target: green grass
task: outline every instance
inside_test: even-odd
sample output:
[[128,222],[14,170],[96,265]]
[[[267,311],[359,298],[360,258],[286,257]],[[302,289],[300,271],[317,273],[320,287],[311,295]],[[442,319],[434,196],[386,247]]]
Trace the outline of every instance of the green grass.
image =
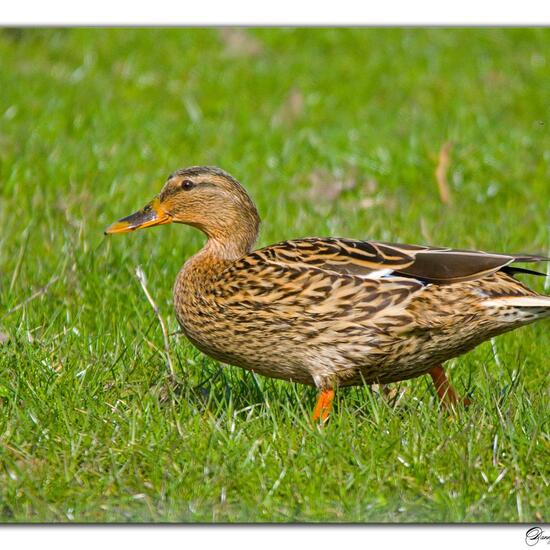
[[[170,336],[171,351],[181,386],[169,385],[160,328],[134,274],[140,264],[171,333],[178,330],[171,303],[171,287],[181,263],[201,246],[202,236],[191,228],[171,226],[106,239],[101,232],[110,222],[141,207],[159,190],[167,174],[179,167],[200,164],[220,165],[242,181],[257,202],[263,221],[260,246],[296,236],[333,235],[514,252],[549,251],[550,177],[550,30],[247,29],[248,40],[213,29],[0,30],[0,333],[0,520],[5,521],[130,521],[531,522],[550,521],[549,492],[550,468],[548,365],[550,354],[547,321],[501,337],[450,363],[449,373],[462,393],[471,392],[474,405],[454,416],[440,413],[427,376],[400,384],[399,402],[387,401],[366,387],[339,391],[335,413],[323,430],[308,420],[316,397],[314,389],[262,378],[204,357],[180,335]],[[454,204],[441,204],[434,175],[439,149],[447,142],[453,142],[448,177]],[[322,185],[311,191],[313,180],[357,182],[333,200]],[[526,276],[530,285],[542,292],[545,279]]]

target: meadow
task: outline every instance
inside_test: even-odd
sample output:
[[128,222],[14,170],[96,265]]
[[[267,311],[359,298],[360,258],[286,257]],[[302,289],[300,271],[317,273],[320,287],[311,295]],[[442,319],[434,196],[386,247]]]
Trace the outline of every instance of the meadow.
[[[323,429],[309,419],[317,395],[313,388],[262,378],[204,357],[179,333],[172,306],[172,286],[182,262],[202,246],[203,235],[188,226],[165,226],[128,235],[104,237],[105,226],[149,202],[172,170],[189,165],[219,165],[240,180],[255,199],[263,222],[258,246],[303,236],[340,236],[507,252],[550,253],[550,29],[91,29],[0,29],[0,522],[550,522],[549,321],[543,321],[488,342],[447,365],[456,389],[472,398],[472,406],[453,415],[440,410],[429,376],[391,386],[389,395],[369,386],[338,391],[334,413]],[[161,327],[134,273],[139,265],[147,278],[147,286],[167,325],[176,381],[169,377]],[[521,280],[550,295],[548,279],[526,275]]]

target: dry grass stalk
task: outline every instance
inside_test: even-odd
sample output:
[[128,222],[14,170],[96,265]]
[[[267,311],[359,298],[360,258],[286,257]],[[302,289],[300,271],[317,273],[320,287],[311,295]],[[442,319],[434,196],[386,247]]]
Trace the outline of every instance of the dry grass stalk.
[[[544,291],[547,292],[550,287],[550,262],[548,262],[547,267],[546,276],[544,284]],[[550,227],[549,225],[548,230],[549,246],[547,256],[549,256],[550,258]]]
[[172,361],[171,356],[168,337],[168,334],[165,323],[161,315],[158,307],[148,290],[147,286],[146,277],[140,266],[136,266],[135,273],[137,278],[141,286],[146,297],[159,321],[163,336],[164,348],[164,352],[170,377],[175,378],[175,372]]
[[57,275],[52,277],[48,283],[36,291],[27,298],[22,302],[18,304],[6,312],[2,317],[2,318],[7,316],[22,308],[30,302],[35,299],[46,294],[50,287],[60,279],[60,275]]
[[437,183],[441,202],[444,204],[451,204],[452,201],[447,180],[447,174],[450,163],[450,154],[453,144],[450,142],[445,142],[441,147],[438,157],[438,163],[435,171],[435,175]]

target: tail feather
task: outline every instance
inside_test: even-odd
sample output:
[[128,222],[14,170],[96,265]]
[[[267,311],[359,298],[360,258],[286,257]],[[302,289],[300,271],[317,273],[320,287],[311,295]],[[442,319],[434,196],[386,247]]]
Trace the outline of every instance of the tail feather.
[[542,272],[526,268],[506,266],[500,270],[512,276],[519,274],[529,274],[533,275],[546,277],[548,275]]
[[524,254],[514,254],[513,257],[514,258],[513,262],[518,262],[522,263],[523,262],[527,263],[534,262],[545,262],[550,261],[550,257],[540,255]]
[[487,307],[500,307],[537,308],[550,308],[550,296],[543,296],[535,295],[533,296],[507,296],[489,299],[482,302],[483,305]]
[[499,319],[506,324],[510,323],[527,324],[550,316],[550,296],[531,295],[533,296],[510,296],[487,299],[481,304],[491,310],[491,316]]

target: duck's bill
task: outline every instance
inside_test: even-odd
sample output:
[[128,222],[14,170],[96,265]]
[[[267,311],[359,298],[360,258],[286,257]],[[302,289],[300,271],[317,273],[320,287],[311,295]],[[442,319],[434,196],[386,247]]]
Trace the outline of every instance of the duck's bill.
[[159,199],[156,198],[148,204],[142,209],[135,213],[121,219],[106,228],[105,234],[111,234],[131,232],[136,230],[172,222],[172,217],[161,208]]

